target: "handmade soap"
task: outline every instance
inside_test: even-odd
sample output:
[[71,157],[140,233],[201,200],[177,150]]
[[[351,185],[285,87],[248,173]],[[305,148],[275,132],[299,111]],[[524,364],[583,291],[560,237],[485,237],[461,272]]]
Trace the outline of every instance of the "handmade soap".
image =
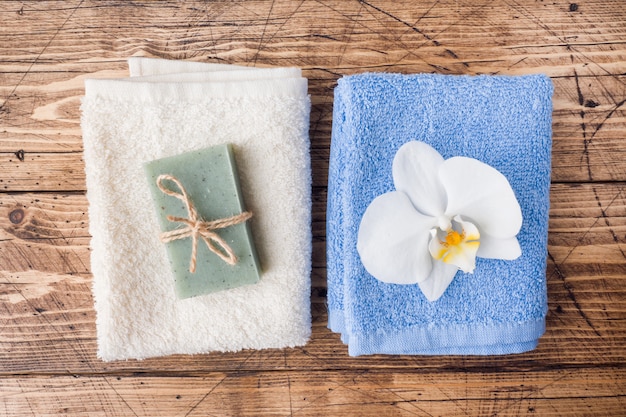
[[[246,212],[241,195],[237,170],[232,148],[229,143],[152,161],[143,165],[146,174],[161,228],[164,233],[175,230],[191,230],[192,215],[185,199],[196,209],[198,219],[209,224],[236,216]],[[233,225],[211,230],[205,234],[215,250],[210,249],[201,236],[197,236],[195,271],[191,272],[193,237],[182,234],[171,240],[164,239],[175,283],[175,294],[182,299],[255,283],[259,280],[260,268],[250,229],[248,220]],[[215,252],[226,253],[226,245],[237,258],[233,266]],[[168,175],[167,179],[161,178],[161,189],[157,181],[161,175]],[[179,220],[186,219],[187,223]]]

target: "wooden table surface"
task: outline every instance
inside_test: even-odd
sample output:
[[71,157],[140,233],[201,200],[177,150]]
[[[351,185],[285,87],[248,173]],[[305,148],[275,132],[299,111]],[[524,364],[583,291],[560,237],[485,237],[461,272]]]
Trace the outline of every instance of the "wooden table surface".
[[[626,415],[626,4],[623,0],[603,1],[502,0],[397,2],[389,0],[199,1],[133,2],[76,0],[68,1],[0,1],[0,415],[208,416],[393,416]],[[86,77],[126,77],[126,59],[133,55],[263,67],[299,66],[309,80],[312,108],[310,132],[313,173],[313,261],[312,289],[313,337],[302,348],[169,357],[139,361],[105,363],[96,358],[95,314],[91,292],[88,222],[79,107]],[[549,304],[546,333],[535,351],[519,355],[483,357],[445,356],[378,356],[351,358],[338,336],[326,329],[325,226],[326,189],[334,86],[339,76],[367,71],[458,74],[506,74],[547,73],[554,82],[552,183],[547,277]]]

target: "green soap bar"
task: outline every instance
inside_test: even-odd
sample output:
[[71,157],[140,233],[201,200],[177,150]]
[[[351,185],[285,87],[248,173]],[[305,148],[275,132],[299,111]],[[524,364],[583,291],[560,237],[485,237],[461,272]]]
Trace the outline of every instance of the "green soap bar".
[[[245,211],[240,189],[237,170],[231,146],[226,144],[148,162],[144,166],[162,230],[164,232],[187,227],[185,224],[168,221],[167,216],[173,216],[188,219],[190,215],[185,203],[176,197],[165,194],[157,185],[157,178],[162,174],[167,174],[176,178],[185,189],[200,218],[205,221],[212,221],[237,215]],[[236,265],[230,265],[210,250],[202,239],[198,238],[197,244],[196,269],[194,273],[189,271],[192,246],[192,237],[187,237],[165,243],[175,282],[176,297],[182,299],[255,283],[259,280],[260,270],[258,259],[248,224],[248,221],[216,230],[215,231],[233,250],[238,259]],[[178,194],[182,193],[175,183],[166,179],[161,185]]]

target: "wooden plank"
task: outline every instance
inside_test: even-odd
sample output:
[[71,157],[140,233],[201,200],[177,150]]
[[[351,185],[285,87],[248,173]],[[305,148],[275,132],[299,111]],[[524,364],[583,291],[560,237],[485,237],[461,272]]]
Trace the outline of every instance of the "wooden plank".
[[417,369],[413,370],[382,372],[368,370],[314,371],[303,374],[286,371],[266,372],[212,372],[195,375],[102,375],[12,376],[0,378],[0,400],[5,415],[33,415],[41,417],[56,415],[125,416],[256,416],[260,415],[277,416],[409,416],[435,415],[458,416],[516,416],[524,414],[546,416],[621,415],[626,404],[626,383],[624,367],[561,369],[550,373],[522,371],[501,374],[478,372],[430,372]]
[[[17,154],[23,147],[12,146],[15,151],[0,153],[0,192],[28,192],[37,191],[60,192],[85,192],[84,164],[81,152],[41,152],[23,151],[24,162],[20,160]],[[568,143],[559,143],[555,140],[553,147],[553,183],[626,181],[626,168],[624,162],[626,158],[626,152],[619,147],[621,139],[617,138],[611,140],[588,142],[586,146],[580,141],[575,140]],[[315,155],[312,164],[313,174],[313,187],[326,187],[328,179],[328,166],[329,150],[320,148],[311,150]],[[594,151],[584,151],[584,146],[597,149]],[[626,138],[626,128],[621,135]]]
[[316,235],[312,294],[314,327],[312,341],[305,348],[282,351],[244,352],[240,354],[214,354],[197,357],[178,357],[126,363],[103,364],[96,358],[95,325],[89,268],[88,233],[86,198],[81,194],[0,194],[0,263],[5,271],[0,271],[0,321],[4,324],[0,337],[0,351],[11,352],[10,356],[0,358],[0,369],[15,372],[71,370],[75,372],[101,371],[105,369],[217,369],[232,370],[234,365],[248,369],[308,369],[358,367],[365,363],[369,367],[401,367],[418,365],[425,368],[487,367],[520,369],[530,366],[550,368],[554,363],[584,364],[591,360],[597,364],[613,364],[626,362],[626,262],[624,255],[626,235],[626,197],[622,184],[603,184],[557,184],[553,186],[550,224],[548,280],[549,305],[548,330],[537,351],[511,358],[446,358],[433,364],[429,359],[404,357],[350,359],[338,336],[326,330],[324,232],[325,189],[315,189],[313,214]]
[[[82,146],[79,127],[79,97],[84,79],[91,74],[83,74],[65,81],[51,81],[50,85],[55,84],[67,85],[68,89],[58,96],[58,102],[44,100],[41,106],[37,107],[26,99],[21,99],[15,110],[20,116],[15,116],[11,113],[5,114],[5,126],[0,129],[0,164],[3,168],[0,174],[0,191],[85,191]],[[571,77],[555,80],[555,111],[553,117],[553,182],[589,181],[626,181],[626,152],[621,145],[622,138],[626,135],[626,106],[621,102],[615,103],[614,92],[623,90],[622,96],[626,99],[626,76],[616,79],[605,80],[602,86],[579,87],[577,78]],[[330,97],[322,98],[313,97],[313,106],[311,116],[311,127],[313,182],[316,187],[327,185],[332,103],[315,104],[319,101],[327,101],[333,95],[327,92]],[[98,77],[123,74],[104,70],[92,75]],[[31,94],[41,102],[44,95],[42,91]],[[316,94],[317,87],[312,80],[311,87],[312,94]],[[24,152],[21,161],[17,154],[20,150]]]
[[[343,2],[324,1],[295,3],[274,2],[271,12],[278,17],[271,35],[254,29],[267,23],[268,4],[254,3],[249,7],[220,2],[183,7],[167,1],[144,7],[101,1],[96,8],[86,3],[75,9],[71,5],[51,6],[54,2],[29,3],[3,2],[6,34],[33,23],[39,30],[30,35],[27,49],[21,37],[0,35],[0,52],[5,58],[0,65],[0,97],[4,97],[0,113],[0,150],[5,180],[0,189],[11,191],[54,190],[84,190],[84,180],[79,174],[81,144],[79,122],[79,101],[86,77],[118,77],[126,75],[124,59],[132,53],[262,66],[297,65],[304,68],[304,75],[309,78],[312,97],[311,131],[315,185],[325,186],[332,111],[332,89],[340,75],[372,70],[405,72],[482,73],[510,73],[546,72],[555,82],[553,172],[554,181],[626,181],[626,152],[620,144],[626,132],[626,77],[623,72],[626,52],[624,10],[610,12],[606,5],[581,8],[575,13],[555,4],[537,8],[521,4],[478,5],[458,10],[458,17],[450,21],[434,18],[450,12],[446,2],[431,5],[395,4],[392,9],[376,2]],[[29,159],[17,165],[12,154],[21,149],[39,160],[36,165]],[[118,23],[118,28],[102,28],[101,14]],[[49,168],[68,178],[59,184],[49,173]],[[194,56],[188,51],[208,49],[209,55]],[[139,52],[144,38],[149,40],[150,48]],[[543,21],[554,23],[558,30],[539,23]],[[120,51],[110,51],[111,44],[120,44]],[[598,30],[580,31],[581,24]],[[56,33],[52,30],[62,23],[65,29]],[[191,19],[187,25],[180,25],[181,19]],[[70,53],[73,59],[57,59]],[[156,18],[161,23],[157,28],[152,24]],[[46,13],[45,25],[39,20]],[[28,58],[37,52],[37,60]],[[418,20],[424,28],[413,25]]]
[[[432,357],[375,355],[366,357],[351,358],[338,336],[326,328],[327,317],[324,304],[313,303],[313,334],[308,344],[300,348],[278,350],[274,349],[188,356],[176,355],[139,361],[129,361],[105,363],[96,358],[95,317],[89,297],[85,302],[85,291],[76,291],[69,278],[51,284],[45,295],[46,289],[35,289],[28,277],[17,275],[10,277],[0,275],[3,288],[20,280],[30,285],[16,295],[2,291],[2,300],[5,305],[0,313],[3,330],[0,340],[0,351],[11,355],[0,355],[0,369],[5,373],[88,373],[109,371],[174,372],[231,371],[235,369],[248,371],[261,370],[269,371],[285,369],[297,371],[351,369],[411,369],[416,368],[433,371],[481,369],[493,372],[516,371],[530,369],[549,372],[556,367],[605,366],[618,366],[626,362],[625,307],[624,302],[612,303],[594,301],[591,295],[573,290],[576,298],[573,302],[568,295],[557,295],[551,300],[546,333],[535,351],[518,355],[486,357],[439,356],[434,361]],[[41,280],[50,282],[52,278],[44,276]],[[19,296],[23,300],[9,304]]]
[[[52,194],[44,193],[0,194],[0,265],[6,265],[5,271],[21,271],[29,269],[67,274],[89,273],[87,245],[89,240],[86,197],[81,194]],[[609,184],[556,184],[552,186],[549,233],[550,253],[556,263],[595,264],[600,254],[603,263],[622,263],[624,259],[626,227],[626,193],[621,183]],[[312,227],[314,238],[314,249],[313,262],[316,267],[325,267],[325,223],[326,189],[316,187],[313,191]],[[63,266],[72,259],[71,264]],[[48,258],[42,257],[43,251]]]

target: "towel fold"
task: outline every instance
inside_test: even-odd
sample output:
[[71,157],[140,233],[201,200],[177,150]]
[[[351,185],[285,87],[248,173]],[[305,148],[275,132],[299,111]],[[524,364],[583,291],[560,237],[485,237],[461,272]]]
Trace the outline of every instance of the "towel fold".
[[[97,316],[98,356],[105,360],[144,358],[177,353],[191,354],[213,351],[235,351],[247,348],[278,348],[304,345],[310,336],[311,179],[308,134],[310,105],[306,80],[296,68],[261,69],[138,58],[131,58],[131,78],[111,80],[88,79],[82,106],[82,121],[92,253],[93,292]],[[145,162],[223,143],[233,143],[244,201],[255,216],[250,224],[261,262],[262,276],[257,284],[182,300],[176,298],[165,246],[158,239],[160,230],[142,166]]]
[[[468,76],[377,74],[363,74],[340,78],[335,93],[328,191],[327,242],[329,327],[342,335],[342,340],[349,345],[349,354],[354,356],[366,354],[502,354],[523,352],[535,348],[544,331],[547,308],[546,274],[547,238],[551,160],[551,100],[553,88],[549,78],[542,75],[512,76]],[[510,261],[477,258],[474,274],[458,272],[440,300],[428,302],[417,285],[386,284],[374,278],[364,269],[356,249],[357,235],[362,215],[374,198],[394,189],[391,166],[394,156],[402,144],[413,140],[422,141],[434,147],[445,159],[455,156],[472,157],[492,166],[506,176],[520,204],[524,220],[518,238],[523,253],[520,258]]]

